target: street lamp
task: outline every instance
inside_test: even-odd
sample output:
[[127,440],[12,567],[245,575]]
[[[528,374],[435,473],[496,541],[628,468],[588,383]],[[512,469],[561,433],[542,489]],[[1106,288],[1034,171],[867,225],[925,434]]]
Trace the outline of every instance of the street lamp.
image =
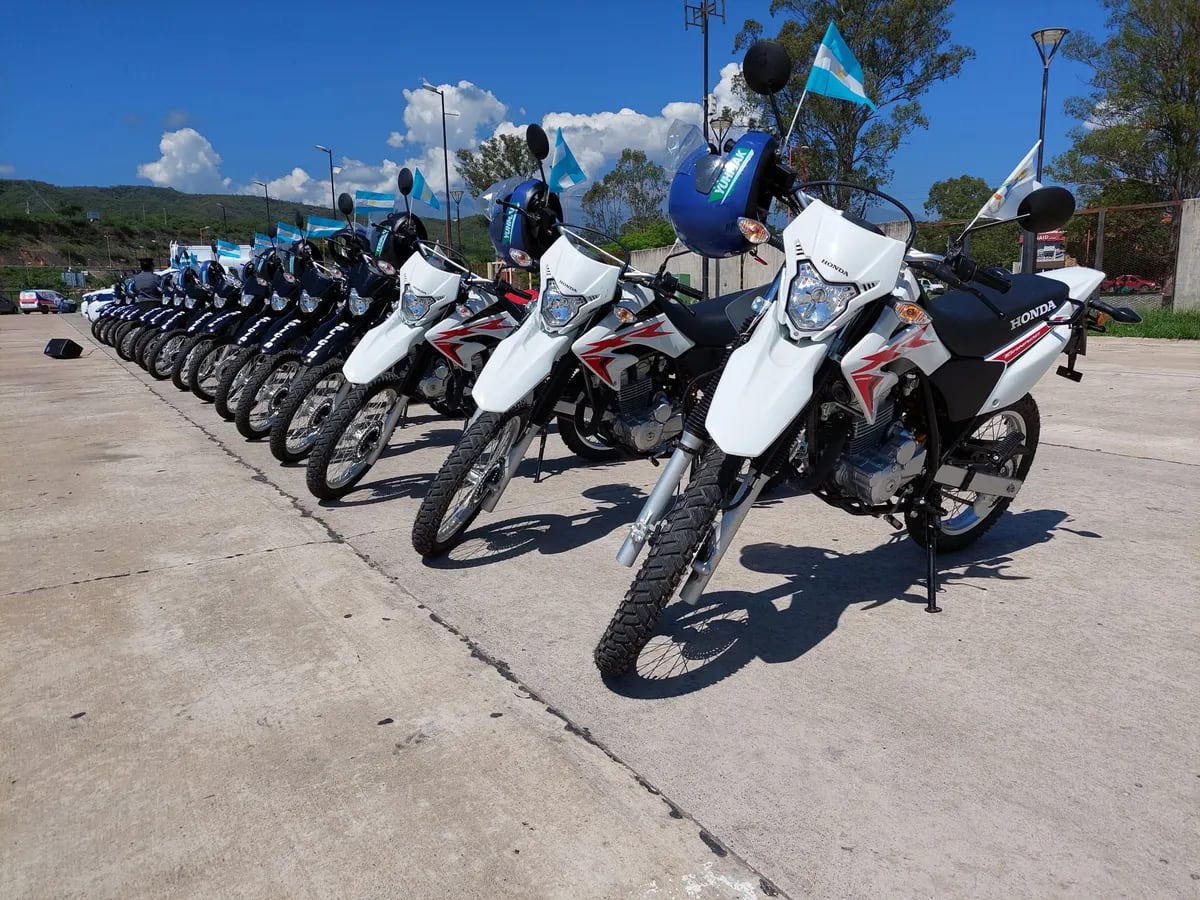
[[445,225],[447,245],[453,249],[453,243],[451,237],[450,208],[449,187],[447,134],[445,100],[444,92],[430,84],[426,83],[421,86],[428,91],[439,95],[441,101],[444,165],[444,175],[447,194]]
[[271,226],[271,218],[269,202],[268,184],[257,180],[252,183],[263,187],[264,191],[264,195],[266,202],[267,230],[269,234]]
[[106,233],[104,236],[106,241],[108,257],[109,268],[112,269],[113,267],[111,251],[111,247],[110,236]]
[[223,226],[223,230],[228,236],[228,229],[226,208],[225,204],[221,203],[216,204],[221,208],[222,212]]
[[[1060,27],[1038,29],[1031,34],[1043,64],[1043,69],[1038,150],[1037,155],[1036,180],[1040,183],[1043,172],[1043,158],[1048,87],[1048,74],[1050,64],[1064,38],[1070,33],[1068,29]],[[1036,253],[1036,234],[1032,239],[1025,237],[1022,258],[1022,271],[1027,274],[1033,272]]]
[[327,153],[329,158],[330,181],[331,191],[331,206],[336,216],[337,213],[337,207],[335,195],[334,176],[334,169],[332,151],[328,148],[322,145],[315,145],[315,149]]
[[461,252],[462,243],[461,232],[461,217],[460,204],[465,192],[462,189],[450,191],[450,195],[455,204],[456,214],[455,218],[457,235],[457,241]]
[[723,115],[710,119],[709,125],[716,139],[716,144],[718,148],[718,152],[723,152],[723,146],[725,138],[733,124],[733,120]]

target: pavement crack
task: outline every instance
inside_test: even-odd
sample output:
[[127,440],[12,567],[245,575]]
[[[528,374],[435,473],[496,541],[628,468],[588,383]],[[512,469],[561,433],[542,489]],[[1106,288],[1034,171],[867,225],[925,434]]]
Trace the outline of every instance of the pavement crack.
[[1084,452],[1101,454],[1114,457],[1146,461],[1151,461],[1196,468],[1200,466],[1200,464],[1149,456],[1130,454],[1096,448],[1087,448],[1074,445],[1040,441],[1041,445],[1063,449],[1069,449]]

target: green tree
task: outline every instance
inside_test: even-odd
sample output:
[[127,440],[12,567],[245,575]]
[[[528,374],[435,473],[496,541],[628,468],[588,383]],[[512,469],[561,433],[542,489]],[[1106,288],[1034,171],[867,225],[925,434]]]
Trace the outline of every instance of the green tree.
[[[949,43],[952,0],[772,0],[770,15],[783,17],[775,38],[786,47],[794,63],[792,79],[778,97],[782,111],[789,121],[802,94],[816,50],[830,21],[834,21],[864,70],[865,90],[878,109],[810,94],[805,101],[796,130],[800,143],[807,144],[806,166],[809,179],[831,178],[877,187],[890,179],[889,160],[901,143],[915,130],[929,126],[918,99],[937,83],[957,75],[974,53],[969,48]],[[739,50],[764,36],[764,25],[754,20],[746,20],[734,46]],[[760,99],[746,100],[758,107],[761,121],[773,121]],[[839,191],[837,201],[844,206],[850,201],[850,191]]]
[[926,213],[943,220],[971,219],[990,196],[991,190],[983,179],[973,176],[963,175],[956,178],[936,182],[930,187],[929,194],[924,206]]
[[476,151],[462,148],[455,151],[459,171],[466,182],[472,195],[477,197],[490,186],[504,179],[516,177],[528,178],[538,171],[538,163],[530,153],[523,137],[509,134],[499,134],[482,142]]
[[[920,249],[933,252],[945,252],[950,242],[958,239],[967,223],[971,221],[993,191],[984,179],[964,174],[955,178],[942,180],[931,185],[924,207],[927,214],[935,216],[939,222],[951,221],[963,224],[945,225],[936,224],[919,228],[915,244]],[[994,226],[970,235],[970,256],[986,265],[998,265],[1008,268],[1020,255],[1020,246],[1018,240],[1019,228],[1015,225]]]
[[1137,196],[1143,200],[1179,200],[1200,194],[1200,3],[1165,0],[1104,0],[1112,32],[1102,41],[1088,35],[1072,35],[1063,46],[1063,54],[1092,68],[1090,96],[1069,98],[1065,109],[1085,124],[1072,131],[1073,147],[1053,160],[1052,176],[1079,187],[1082,198],[1090,205],[1110,199],[1100,197],[1117,182],[1141,186]]
[[592,185],[583,197],[583,210],[590,226],[611,235],[618,235],[624,232],[641,230],[654,223],[663,221],[662,205],[667,196],[668,180],[663,167],[651,161],[643,151],[625,148],[615,167],[600,181]]

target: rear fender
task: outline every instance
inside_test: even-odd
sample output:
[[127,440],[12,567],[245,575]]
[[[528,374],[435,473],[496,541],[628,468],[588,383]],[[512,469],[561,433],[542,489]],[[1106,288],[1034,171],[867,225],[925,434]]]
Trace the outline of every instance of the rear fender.
[[1077,266],[1072,266],[1059,269],[1046,271],[1038,273],[1039,276],[1060,282],[1067,285],[1071,299],[1078,300],[1087,300],[1098,289],[1105,278],[1105,272],[1089,268]]
[[751,458],[762,455],[811,400],[815,375],[828,353],[828,344],[804,340],[798,344],[788,339],[784,328],[772,317],[765,317],[754,331],[749,341],[733,353],[720,378],[706,422],[711,437],[725,454]]
[[573,333],[549,334],[541,329],[537,316],[531,314],[517,330],[495,348],[472,388],[472,397],[481,411],[500,413],[506,412],[528,395],[549,375],[556,362],[571,348]]
[[1044,322],[1038,324],[1005,347],[988,357],[988,362],[1001,362],[1006,364],[1006,368],[979,413],[987,414],[1015,402],[1031,390],[1036,383],[1048,372],[1068,343],[1072,328],[1066,324],[1054,326]]
[[355,384],[366,384],[385,372],[402,359],[423,339],[428,329],[427,325],[410,326],[404,322],[400,310],[396,309],[384,322],[368,331],[350,354],[343,367],[343,373],[349,382]]

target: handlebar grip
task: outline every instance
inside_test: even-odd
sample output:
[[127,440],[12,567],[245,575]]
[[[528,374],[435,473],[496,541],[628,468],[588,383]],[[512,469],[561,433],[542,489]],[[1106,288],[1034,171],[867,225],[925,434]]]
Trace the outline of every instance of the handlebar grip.
[[953,262],[953,270],[958,277],[965,281],[975,281],[985,286],[1001,292],[1007,292],[1011,285],[1008,275],[1003,270],[981,267],[974,259],[960,254]]
[[704,299],[704,295],[701,291],[678,282],[675,287],[676,292],[700,301]]

